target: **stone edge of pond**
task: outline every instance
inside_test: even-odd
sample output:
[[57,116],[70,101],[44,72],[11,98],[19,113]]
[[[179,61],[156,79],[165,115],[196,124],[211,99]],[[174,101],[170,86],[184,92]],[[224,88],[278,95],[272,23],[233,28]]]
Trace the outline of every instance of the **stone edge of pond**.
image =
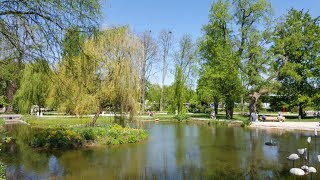
[[315,129],[318,131],[320,131],[320,129],[319,122],[254,122],[250,124],[249,128],[254,129],[278,130],[293,131],[314,131]]

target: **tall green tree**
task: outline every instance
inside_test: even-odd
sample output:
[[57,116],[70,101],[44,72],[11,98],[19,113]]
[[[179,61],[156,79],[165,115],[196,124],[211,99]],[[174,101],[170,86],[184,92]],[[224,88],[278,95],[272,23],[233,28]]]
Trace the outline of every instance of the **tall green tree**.
[[42,107],[45,107],[46,104],[46,100],[48,96],[49,88],[49,83],[52,73],[49,65],[45,60],[39,59],[35,61],[35,62],[27,64],[23,72],[23,78],[22,76],[20,87],[17,92],[14,98],[17,105],[18,111],[24,113],[29,113],[30,109],[32,105],[38,105],[39,107],[39,112]]
[[140,41],[130,33],[127,27],[117,27],[99,32],[96,36],[86,39],[82,47],[83,54],[66,59],[64,59],[59,65],[56,78],[59,83],[54,83],[51,93],[51,104],[56,104],[60,110],[68,113],[80,115],[94,112],[95,116],[93,117],[91,125],[95,125],[97,119],[104,108],[108,108],[109,110],[122,116],[125,113],[129,112],[131,118],[139,109],[140,86],[138,82],[140,77],[139,70],[141,47]]
[[175,54],[175,74],[174,83],[173,85],[175,90],[174,91],[174,104],[172,105],[173,111],[177,110],[179,114],[183,113],[183,103],[186,103],[187,99],[187,93],[189,88],[192,88],[192,79],[194,72],[196,64],[197,59],[196,56],[196,50],[195,45],[192,41],[191,37],[188,35],[184,35],[181,39],[179,45],[179,49]]
[[[233,1],[231,5],[229,1],[221,1],[214,2],[209,17],[209,24],[204,27],[205,35],[205,40],[200,45],[202,57],[205,59],[212,59],[219,57],[226,59],[231,64],[225,65],[233,70],[237,68],[238,73],[234,72],[225,75],[232,81],[238,82],[237,78],[231,79],[237,75],[240,79],[240,84],[236,83],[232,85],[243,87],[235,89],[241,99],[241,112],[243,112],[244,97],[248,97],[250,103],[249,108],[250,112],[255,112],[258,100],[264,94],[270,91],[273,80],[276,73],[270,70],[270,66],[272,58],[267,48],[269,45],[271,35],[268,23],[271,9],[270,3],[266,0],[241,0]],[[227,94],[226,88],[224,88],[225,93],[219,91],[221,81],[216,77],[215,82],[211,82],[211,87],[213,83],[216,90],[211,90],[214,95],[214,99],[216,110],[219,99],[224,99],[226,106],[234,107],[229,102],[234,102]],[[204,73],[210,72],[214,73],[225,73],[217,70],[212,68],[212,64],[220,64],[213,61],[211,65],[206,62],[202,69]],[[202,74],[207,79],[214,79],[209,76]],[[223,70],[222,65],[220,70]],[[205,82],[202,79],[201,83]],[[225,82],[232,82],[230,81],[222,81]],[[227,96],[222,96],[224,94]]]
[[16,92],[19,87],[19,84],[22,77],[24,65],[17,62],[9,57],[5,57],[7,58],[0,60],[0,96],[2,97],[2,101],[3,101],[2,105],[6,105],[4,106],[8,108],[6,109],[10,111],[12,110],[12,105],[14,96]]
[[204,38],[199,45],[201,58],[205,61],[202,66],[202,73],[199,80],[202,84],[201,87],[209,87],[216,90],[210,91],[217,94],[212,94],[213,99],[221,98],[225,102],[226,110],[226,116],[232,118],[234,105],[240,95],[241,89],[241,85],[240,80],[238,74],[238,70],[239,60],[234,53],[230,37],[230,32],[229,25],[231,22],[231,16],[229,12],[229,1],[224,1],[220,0],[213,3],[212,7],[210,11],[209,19],[209,23],[203,27],[204,34]]
[[[44,59],[50,62],[59,61],[61,57],[62,44],[65,31],[71,27],[78,27],[82,31],[91,31],[97,27],[97,23],[100,17],[100,12],[101,0],[77,0],[73,1],[65,0],[47,0],[43,1],[35,0],[28,1],[24,0],[13,0],[7,1],[0,1],[0,66],[2,72],[11,72],[8,74],[0,75],[0,82],[1,86],[0,95],[5,96],[6,102],[10,107],[14,95],[19,87],[21,76],[25,62],[31,62],[36,59]],[[11,63],[15,68],[10,67]],[[9,74],[14,74],[14,77]]]
[[184,113],[183,110],[184,108],[183,103],[185,103],[186,97],[186,92],[187,88],[185,84],[185,80],[182,68],[181,66],[176,66],[175,81],[173,85],[174,87],[174,98],[172,110],[173,111],[177,110],[178,114],[180,114]]
[[236,54],[239,59],[239,74],[241,78],[241,82],[246,90],[241,96],[241,112],[243,112],[244,95],[248,95],[250,100],[249,101],[249,112],[256,112],[257,103],[260,97],[270,91],[271,81],[274,77],[274,73],[270,71],[270,58],[266,48],[270,39],[269,23],[271,15],[271,4],[266,0],[233,0],[234,14],[234,21],[237,29],[238,35],[235,35],[234,43],[236,48]]
[[319,89],[320,55],[319,57],[320,41],[320,17],[312,18],[310,14],[307,12],[291,9],[286,16],[284,22],[281,22],[277,25],[274,36],[274,42],[273,51],[277,57],[275,65],[275,69],[280,69],[278,79],[281,83],[281,87],[277,95],[286,97],[285,102],[291,106],[299,106],[299,115],[303,118],[303,110],[306,106],[310,105],[312,101]]

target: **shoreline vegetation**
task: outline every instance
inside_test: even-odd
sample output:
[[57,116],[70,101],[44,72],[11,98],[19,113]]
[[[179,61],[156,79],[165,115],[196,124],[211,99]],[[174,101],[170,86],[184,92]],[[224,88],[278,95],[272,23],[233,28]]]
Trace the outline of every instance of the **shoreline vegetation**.
[[[130,127],[128,124],[123,127],[114,122],[111,118],[99,118],[99,122],[93,127],[89,125],[91,118],[42,118],[34,116],[24,116],[23,119],[31,126],[25,125],[19,125],[19,130],[10,134],[10,138],[14,141],[19,141],[19,143],[23,143],[28,145],[33,148],[40,149],[69,149],[93,146],[115,145],[140,142],[147,139],[148,135],[147,131],[143,129]],[[6,141],[4,144],[8,144]]]
[[[99,117],[96,126],[92,127],[87,125],[91,122],[91,117],[84,117],[80,118],[67,116],[67,117],[48,116],[41,117],[26,115],[22,118],[31,126],[28,126],[30,134],[22,136],[28,136],[25,141],[30,147],[40,149],[68,149],[93,146],[115,145],[140,142],[147,139],[148,135],[147,131],[141,128],[133,128],[127,123],[123,126],[118,125],[115,121],[114,117],[108,116]],[[286,122],[250,122],[249,117],[236,114],[233,119],[226,119],[224,115],[217,115],[215,120],[210,118],[210,114],[202,113],[191,113],[180,116],[176,116],[172,114],[161,113],[157,113],[153,116],[144,115],[136,116],[137,122],[135,127],[139,126],[139,122],[155,121],[156,122],[180,122],[200,124],[231,126],[240,126],[248,128],[254,128],[280,130],[296,130],[307,131],[316,129],[320,130],[319,119],[313,117],[309,117],[305,119],[299,119],[294,115],[286,115]],[[18,138],[13,135],[12,139]]]

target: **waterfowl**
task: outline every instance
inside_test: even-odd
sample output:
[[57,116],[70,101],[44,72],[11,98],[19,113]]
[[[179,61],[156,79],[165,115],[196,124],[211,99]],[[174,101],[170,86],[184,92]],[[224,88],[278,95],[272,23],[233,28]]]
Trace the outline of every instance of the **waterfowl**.
[[276,146],[278,144],[271,139],[269,142],[265,142],[265,145],[272,146]]

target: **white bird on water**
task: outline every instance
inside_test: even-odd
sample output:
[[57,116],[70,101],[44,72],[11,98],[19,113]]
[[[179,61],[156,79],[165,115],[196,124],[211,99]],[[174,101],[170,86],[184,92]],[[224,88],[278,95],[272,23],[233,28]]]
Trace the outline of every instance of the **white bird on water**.
[[291,167],[294,167],[294,161],[298,159],[299,159],[299,155],[297,154],[291,154],[288,158],[287,156],[288,159],[293,161],[293,166]]
[[311,141],[311,137],[308,137],[307,140],[308,143],[312,142]]
[[305,148],[301,148],[303,149],[297,149],[297,150],[300,155],[304,154],[305,150]]
[[311,173],[316,173],[317,172],[315,168],[313,167],[308,167],[308,172]]
[[302,169],[298,168],[291,168],[290,170],[290,174],[291,172],[292,174],[300,176],[305,175],[305,173]]

